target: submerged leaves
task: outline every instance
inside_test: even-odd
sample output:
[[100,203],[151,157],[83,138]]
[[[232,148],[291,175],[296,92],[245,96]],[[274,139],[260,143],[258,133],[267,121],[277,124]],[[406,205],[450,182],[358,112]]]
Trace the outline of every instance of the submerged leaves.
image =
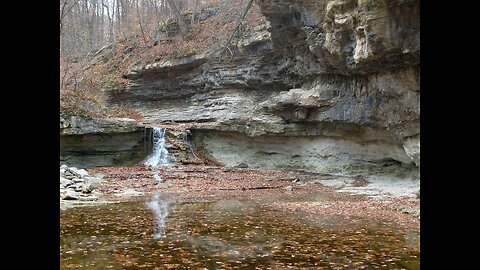
[[[155,219],[152,213],[145,203],[152,197],[123,199],[127,202],[100,206],[69,209],[61,213],[61,269],[74,269],[80,266],[84,269],[234,269],[287,269],[309,268],[314,269],[369,269],[374,268],[419,269],[419,228],[417,219],[393,209],[394,203],[414,204],[405,199],[379,201],[362,196],[338,192],[333,188],[309,182],[309,178],[317,178],[322,176],[275,170],[260,170],[245,168],[189,165],[161,167],[157,168],[165,185],[161,186],[154,179],[150,168],[142,166],[91,169],[89,173],[103,173],[104,181],[98,189],[105,194],[114,194],[126,189],[133,189],[146,193],[168,192],[172,197],[172,206],[165,221],[165,238],[153,239]],[[293,186],[292,192],[285,192],[285,186]],[[118,197],[112,196],[111,200],[121,201]]]
[[84,269],[96,269],[109,266],[118,269],[232,269],[256,267],[260,269],[314,268],[341,269],[352,267],[358,269],[365,269],[369,268],[416,269],[419,261],[419,250],[405,242],[404,229],[379,224],[370,220],[354,223],[341,219],[334,219],[318,223],[319,216],[315,218],[280,211],[266,204],[256,203],[249,200],[218,200],[214,202],[191,202],[177,203],[168,217],[166,224],[166,238],[156,240],[151,238],[153,217],[148,208],[140,202],[122,203],[111,206],[72,209],[64,212],[61,217],[61,269],[72,269],[76,265],[83,265]]

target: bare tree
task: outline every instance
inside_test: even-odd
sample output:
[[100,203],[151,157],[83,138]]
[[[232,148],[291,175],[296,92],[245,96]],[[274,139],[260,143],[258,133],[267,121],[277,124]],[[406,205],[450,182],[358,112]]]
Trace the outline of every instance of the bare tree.
[[62,4],[61,2],[60,17],[60,33],[62,33],[63,27],[63,22],[65,18],[76,5],[78,4],[79,0],[73,1],[73,3],[68,6],[68,0],[63,0]]
[[187,30],[187,27],[180,14],[180,12],[176,4],[175,0],[166,0],[168,3],[177,20],[177,23],[179,27],[182,34],[186,34]]
[[[248,12],[253,2],[253,0],[249,0],[249,1],[242,15],[239,19],[235,27],[226,43],[223,48],[221,52],[221,55],[223,55],[223,53],[228,47],[231,41],[236,33],[239,29],[241,24],[242,24],[244,19]],[[232,53],[229,48],[230,53],[232,54]]]
[[[88,54],[91,50],[96,51],[108,44],[115,46],[120,36],[128,39],[134,36],[140,36],[143,44],[148,44],[161,28],[165,26],[170,18],[175,18],[182,35],[188,33],[188,24],[198,20],[198,11],[203,5],[219,0],[59,0],[60,16],[60,43],[61,55],[68,59],[79,59]],[[181,15],[184,10],[192,11],[191,18],[186,19]]]
[[195,17],[197,5],[197,1],[199,0],[192,0],[193,2],[193,6],[191,20],[191,21],[192,26],[195,22]]
[[140,15],[139,6],[138,4],[139,0],[136,0],[136,5],[137,15],[138,21],[142,36],[143,40],[145,45],[147,45],[147,40],[146,38],[144,29],[142,23],[142,19],[141,21],[142,16]]

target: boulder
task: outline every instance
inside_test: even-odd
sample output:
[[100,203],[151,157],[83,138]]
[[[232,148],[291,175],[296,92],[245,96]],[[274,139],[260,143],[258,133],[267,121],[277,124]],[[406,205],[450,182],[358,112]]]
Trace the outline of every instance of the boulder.
[[79,178],[74,178],[71,180],[75,183],[84,183],[85,181],[85,179]]
[[63,193],[62,199],[65,200],[79,200],[79,195],[78,193],[71,190],[68,190],[64,195]]
[[84,185],[82,184],[77,184],[73,186],[74,191],[77,192],[82,192],[83,188]]
[[71,180],[72,179],[76,177],[76,175],[71,172],[67,170],[67,172],[66,170],[63,174],[63,178],[64,177]]
[[70,170],[71,172],[80,177],[84,177],[89,175],[89,173],[84,169],[78,169],[74,167],[71,167]]
[[60,183],[61,187],[67,187],[73,184],[74,182],[72,180],[65,178],[61,176],[60,177]]
[[87,183],[83,185],[82,184],[81,191],[84,193],[91,193],[94,189],[94,185],[90,183]]

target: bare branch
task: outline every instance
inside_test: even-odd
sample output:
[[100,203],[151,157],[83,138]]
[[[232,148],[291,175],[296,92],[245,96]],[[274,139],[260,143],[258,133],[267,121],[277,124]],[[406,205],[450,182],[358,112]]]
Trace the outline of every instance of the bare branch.
[[229,45],[235,34],[238,30],[250,8],[253,2],[253,0],[249,0],[248,4],[245,9],[242,15],[239,19],[233,31],[223,48],[220,54],[221,54],[220,56],[221,58],[223,54],[226,49]]

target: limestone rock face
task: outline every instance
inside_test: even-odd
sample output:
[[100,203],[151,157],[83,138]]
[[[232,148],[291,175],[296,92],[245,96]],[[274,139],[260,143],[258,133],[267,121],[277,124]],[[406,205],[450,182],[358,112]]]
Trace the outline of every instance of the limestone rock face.
[[117,134],[115,133],[110,133],[93,135],[61,137],[60,144],[60,158],[62,162],[84,168],[99,166],[122,166],[135,165],[141,162],[148,154],[151,148],[151,141],[149,144],[149,138],[143,130],[138,132]]
[[142,129],[142,125],[141,125],[133,119],[125,118],[117,118],[103,119],[95,120],[83,117],[71,115],[60,115],[60,135],[79,135],[90,134],[113,133],[132,132],[137,130]]
[[301,135],[279,136],[272,135],[252,137],[237,132],[197,131],[196,137],[198,146],[220,163],[232,166],[243,163],[253,167],[300,169],[315,171],[353,175],[359,174],[414,178],[418,177],[418,171],[410,158],[405,152],[401,145],[379,140],[373,140],[369,142],[362,138],[346,137],[305,136]]
[[[227,165],[242,163],[252,166],[283,167],[356,174],[369,173],[414,174],[419,167],[420,79],[420,0],[281,0],[277,1],[259,0],[257,4],[269,23],[255,27],[254,33],[239,40],[231,46],[232,56],[219,58],[214,51],[132,68],[126,75],[131,81],[126,89],[110,92],[110,104],[129,106],[138,110],[144,116],[143,125],[157,125],[167,123],[190,123],[189,144],[203,156]],[[192,161],[191,148],[179,141],[181,135],[172,133],[172,150],[178,160]],[[70,121],[60,121],[64,132],[75,133],[75,125]]]
[[81,118],[60,135],[60,161],[69,165],[84,168],[99,166],[123,166],[139,164],[148,154],[151,149],[151,138],[150,131],[135,121],[112,120],[96,121]]
[[272,38],[274,47],[281,48],[284,53],[295,57],[295,61],[302,64],[292,63],[291,71],[296,72],[314,73],[318,74],[327,71],[343,74],[366,74],[407,65],[415,65],[419,63],[420,47],[420,0],[326,0],[320,1],[306,0],[265,1],[259,1],[263,13],[272,25]]

